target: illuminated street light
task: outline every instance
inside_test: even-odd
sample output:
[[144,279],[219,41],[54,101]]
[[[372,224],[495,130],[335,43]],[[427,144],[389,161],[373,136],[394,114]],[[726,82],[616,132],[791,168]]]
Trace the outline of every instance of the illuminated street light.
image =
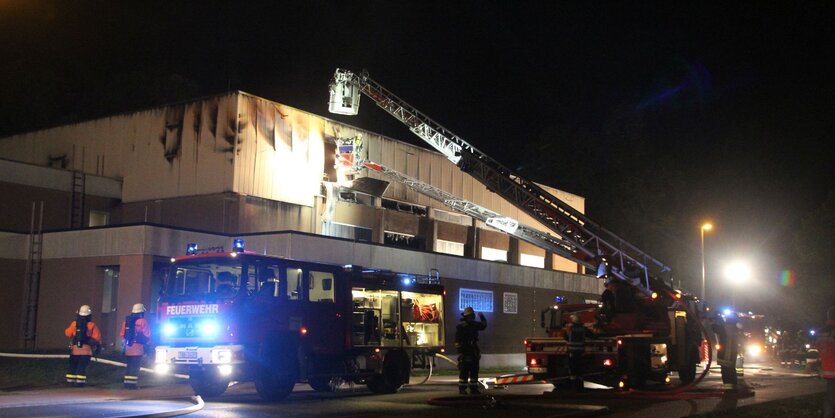
[[701,296],[702,300],[706,300],[705,279],[705,261],[704,238],[704,232],[712,230],[713,226],[709,223],[706,223],[701,226],[700,231],[701,240],[702,272],[702,287]]
[[726,279],[732,286],[732,306],[736,309],[735,298],[736,287],[737,287],[747,282],[752,276],[751,270],[748,264],[742,261],[734,261],[726,266],[724,271]]
[[744,262],[740,261],[736,261],[727,265],[725,269],[725,276],[728,281],[735,285],[743,284],[748,281],[751,277],[751,270],[748,264]]

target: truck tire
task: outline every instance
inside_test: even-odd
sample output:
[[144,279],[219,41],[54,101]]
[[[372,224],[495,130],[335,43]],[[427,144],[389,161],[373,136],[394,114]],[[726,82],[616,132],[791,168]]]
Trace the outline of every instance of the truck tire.
[[219,376],[216,370],[213,371],[194,367],[189,372],[189,383],[195,394],[205,398],[211,398],[220,396],[225,392],[229,384],[229,380]]
[[256,389],[260,397],[266,401],[277,401],[287,398],[292,391],[298,379],[298,365],[294,343],[280,342],[276,339],[271,339],[260,348],[259,363],[256,371],[255,382]]
[[308,377],[308,383],[316,392],[334,392],[339,385],[343,382],[343,378],[346,374],[346,368],[344,363],[340,360],[329,359],[324,356],[320,356],[312,360],[311,371]]
[[696,376],[696,367],[698,362],[700,358],[699,351],[699,346],[693,344],[688,351],[688,357],[685,364],[678,370],[679,379],[682,384],[688,384],[694,381]]
[[409,358],[405,352],[398,350],[392,350],[386,356],[384,360],[382,373],[371,377],[367,380],[367,385],[372,392],[380,394],[388,394],[397,392],[409,381],[411,366]]
[[678,371],[679,379],[682,384],[687,384],[691,383],[695,380],[696,374],[696,363],[691,363],[686,365]]

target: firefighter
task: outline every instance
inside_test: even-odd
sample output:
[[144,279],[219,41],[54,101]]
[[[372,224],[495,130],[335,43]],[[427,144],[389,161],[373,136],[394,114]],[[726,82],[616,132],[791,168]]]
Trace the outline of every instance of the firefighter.
[[580,392],[583,388],[583,378],[585,343],[585,338],[592,333],[586,328],[582,322],[579,314],[572,314],[570,318],[572,322],[568,331],[569,376],[571,388]]
[[133,305],[131,314],[127,316],[121,327],[120,335],[123,339],[123,353],[127,365],[123,382],[125,389],[138,389],[138,384],[141,361],[145,353],[145,345],[150,341],[151,333],[148,323],[144,318],[144,314],[146,310],[145,306],[141,303],[137,303]]
[[71,351],[68,371],[65,377],[68,386],[83,387],[87,382],[86,369],[89,364],[94,353],[94,346],[96,353],[100,350],[101,338],[101,334],[99,329],[91,319],[91,315],[92,311],[89,305],[83,305],[78,309],[76,318],[65,330],[65,336],[71,339]]
[[729,316],[723,319],[721,315],[717,314],[713,319],[711,327],[717,339],[717,362],[720,366],[723,385],[723,389],[736,390],[738,382],[736,368],[736,363],[738,352],[737,323],[736,316]]
[[455,344],[459,354],[458,358],[459,378],[459,394],[466,395],[469,386],[469,393],[475,395],[480,393],[478,386],[478,380],[480,353],[478,345],[478,332],[484,330],[487,325],[486,319],[483,313],[479,313],[480,321],[475,321],[475,313],[472,307],[468,307],[463,311],[461,321],[456,325]]
[[826,379],[827,384],[823,413],[824,418],[831,418],[835,417],[835,307],[830,307],[827,312],[827,321],[825,327],[819,330],[817,339],[816,346],[820,354],[820,377]]

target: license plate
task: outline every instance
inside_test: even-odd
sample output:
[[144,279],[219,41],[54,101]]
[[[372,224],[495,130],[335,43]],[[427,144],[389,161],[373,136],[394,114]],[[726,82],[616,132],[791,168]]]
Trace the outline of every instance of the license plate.
[[197,359],[198,355],[199,354],[195,351],[181,351],[180,353],[179,351],[177,357],[180,359]]

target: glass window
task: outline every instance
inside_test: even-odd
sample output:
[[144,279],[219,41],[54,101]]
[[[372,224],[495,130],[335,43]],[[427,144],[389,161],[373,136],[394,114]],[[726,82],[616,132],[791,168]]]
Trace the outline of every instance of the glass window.
[[286,268],[287,288],[287,297],[291,300],[301,300],[303,296],[303,292],[304,288],[303,283],[303,271],[299,268]]
[[493,312],[493,292],[484,290],[461,288],[459,291],[459,310],[462,311],[467,307],[472,307],[477,312]]
[[309,274],[309,300],[315,302],[334,302],[334,278],[332,273],[328,272],[311,271]]
[[[174,296],[183,295],[215,295],[219,297],[232,297],[236,295],[241,286],[241,276],[245,271],[239,260],[226,257],[218,257],[216,258],[204,258],[180,261],[176,264],[173,274],[169,279],[167,287],[167,293]],[[249,274],[245,278],[244,285],[248,285]]]

